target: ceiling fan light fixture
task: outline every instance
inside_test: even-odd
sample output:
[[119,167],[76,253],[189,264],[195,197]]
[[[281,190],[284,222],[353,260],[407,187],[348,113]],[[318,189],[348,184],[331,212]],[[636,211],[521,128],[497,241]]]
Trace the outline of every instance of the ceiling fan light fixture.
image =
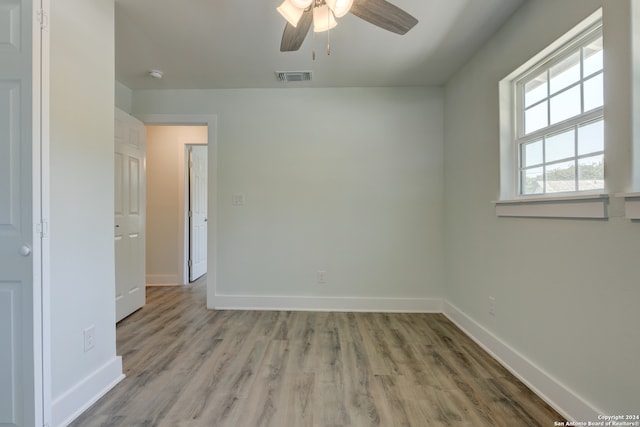
[[313,8],[313,15],[314,33],[323,32],[333,28],[337,26],[337,22],[332,12],[326,4],[322,6],[316,7]]
[[350,10],[353,4],[353,0],[326,0],[328,7],[332,10],[335,17],[340,18],[347,14]]
[[313,0],[288,0],[292,5],[303,10],[306,9],[312,4]]
[[294,0],[286,0],[276,9],[292,26],[297,27],[299,21],[304,11],[304,8],[299,8],[291,2]]

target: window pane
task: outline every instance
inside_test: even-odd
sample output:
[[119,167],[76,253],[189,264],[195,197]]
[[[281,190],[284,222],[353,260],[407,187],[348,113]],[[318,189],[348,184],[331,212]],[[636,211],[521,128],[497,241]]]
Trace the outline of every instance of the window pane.
[[576,86],[551,98],[550,103],[550,124],[554,124],[575,116],[581,114],[580,87]]
[[579,190],[583,191],[588,190],[596,190],[604,188],[604,158],[602,154],[595,156],[579,159],[578,163],[579,173]]
[[521,171],[521,188],[522,186],[521,194],[542,194],[544,191],[543,170],[542,166]]
[[574,131],[573,128],[568,131],[545,138],[545,155],[546,163],[568,158],[575,157],[575,144]]
[[583,48],[584,62],[583,66],[584,72],[584,76],[588,76],[598,71],[603,69],[603,50],[602,37]]
[[579,81],[581,77],[580,70],[580,52],[576,52],[556,65],[550,68],[550,85],[551,93],[554,93]]
[[517,91],[518,102],[513,105],[516,122],[515,147],[518,151],[515,167],[519,180],[519,190],[522,195],[565,193],[588,190],[601,191],[604,187],[604,119],[602,114],[604,103],[604,55],[602,29],[597,27],[575,37],[550,56],[544,59],[513,80],[513,89]]
[[529,143],[522,146],[521,159],[522,157],[521,163],[522,167],[528,167],[539,164],[543,163],[543,140],[539,140],[534,142]]
[[551,165],[548,165],[546,169],[546,192],[549,193],[565,192],[570,191],[576,191],[575,184],[575,165],[574,161],[570,161]]
[[545,72],[536,77],[524,85],[524,95],[525,107],[528,107],[533,104],[547,97],[547,89],[548,85],[547,78],[547,72]]
[[601,73],[589,79],[584,81],[584,107],[585,111],[587,111],[603,106],[603,74]]
[[542,128],[548,126],[548,119],[547,106],[549,102],[545,101],[525,111],[525,134],[527,134]]
[[602,119],[579,127],[578,130],[578,155],[583,155],[591,153],[604,151],[604,123]]

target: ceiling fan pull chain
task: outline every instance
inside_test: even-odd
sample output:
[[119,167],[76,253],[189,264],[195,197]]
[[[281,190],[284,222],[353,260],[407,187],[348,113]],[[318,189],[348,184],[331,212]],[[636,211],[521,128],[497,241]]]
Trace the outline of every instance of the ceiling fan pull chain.
[[312,28],[312,59],[314,62],[316,58],[315,41],[315,30],[314,32]]
[[327,46],[326,50],[327,52],[327,56],[331,55],[330,54],[330,31],[331,33],[329,26],[330,28],[330,19],[333,12],[330,10],[329,9],[327,16],[327,28],[328,26],[327,33]]

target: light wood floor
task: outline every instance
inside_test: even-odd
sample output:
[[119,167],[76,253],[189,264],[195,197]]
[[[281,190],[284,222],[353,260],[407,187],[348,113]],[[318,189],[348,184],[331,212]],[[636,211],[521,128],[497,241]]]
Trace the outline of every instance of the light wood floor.
[[562,418],[469,339],[441,314],[392,314],[246,311],[210,311],[205,308],[204,284],[202,280],[197,286],[186,288],[148,288],[146,307],[119,323],[117,330],[117,351],[122,356],[126,378],[71,425],[76,426],[209,426],[250,427],[256,426],[293,427],[316,426],[551,426]]

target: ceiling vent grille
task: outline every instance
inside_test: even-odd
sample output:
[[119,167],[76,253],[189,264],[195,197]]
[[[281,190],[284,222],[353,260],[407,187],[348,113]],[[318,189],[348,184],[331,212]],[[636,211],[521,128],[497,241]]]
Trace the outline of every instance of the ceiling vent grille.
[[275,72],[278,81],[283,82],[294,82],[311,81],[312,77],[312,73],[309,71],[290,71],[286,72]]

